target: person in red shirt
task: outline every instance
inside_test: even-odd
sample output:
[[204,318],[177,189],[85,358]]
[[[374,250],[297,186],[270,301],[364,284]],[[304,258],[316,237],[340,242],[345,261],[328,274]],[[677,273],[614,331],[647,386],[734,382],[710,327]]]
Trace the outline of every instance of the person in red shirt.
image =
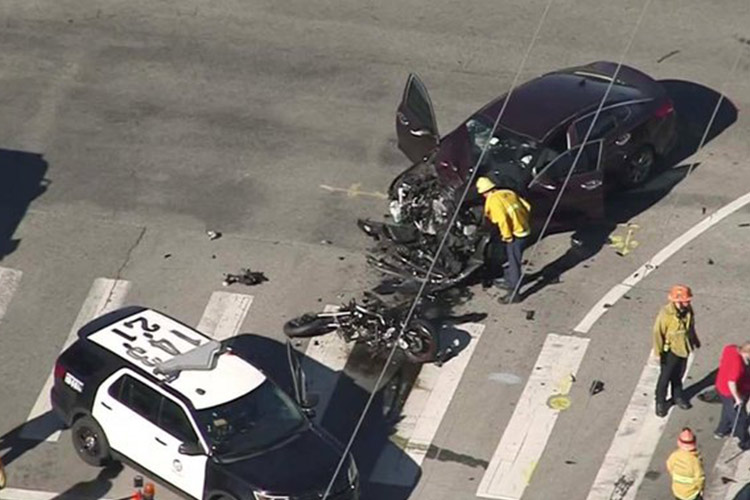
[[715,384],[722,403],[722,409],[720,421],[714,435],[718,439],[728,436],[734,428],[734,436],[738,437],[741,449],[750,449],[750,437],[748,433],[748,415],[745,405],[750,395],[750,372],[748,372],[748,364],[750,364],[750,342],[745,342],[739,346],[734,344],[726,345],[722,352]]

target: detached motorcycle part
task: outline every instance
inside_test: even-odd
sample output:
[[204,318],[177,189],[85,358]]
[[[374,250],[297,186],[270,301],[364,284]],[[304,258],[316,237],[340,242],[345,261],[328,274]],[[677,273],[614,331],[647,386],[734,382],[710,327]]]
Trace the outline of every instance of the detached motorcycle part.
[[412,226],[392,224],[364,219],[358,219],[357,222],[358,227],[369,236],[377,240],[383,239],[392,241],[398,243],[411,243],[416,241],[418,234],[416,228]]
[[314,313],[307,313],[303,315],[289,320],[283,326],[283,330],[286,335],[291,338],[308,338],[326,334],[335,331],[337,326],[330,317],[323,317]]
[[424,363],[434,361],[438,348],[438,340],[437,333],[434,329],[427,321],[417,319],[411,321],[403,333],[399,341],[406,357],[410,362],[417,363]]

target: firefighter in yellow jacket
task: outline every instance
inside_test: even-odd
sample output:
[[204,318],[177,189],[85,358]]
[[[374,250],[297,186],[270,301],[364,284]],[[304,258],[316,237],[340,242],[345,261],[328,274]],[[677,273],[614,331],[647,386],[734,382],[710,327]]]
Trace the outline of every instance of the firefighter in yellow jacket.
[[688,428],[683,428],[677,440],[678,448],[668,458],[666,465],[672,479],[672,492],[676,500],[702,500],[702,496],[705,482],[705,475],[701,457],[697,450],[695,434]]
[[670,386],[674,403],[682,409],[689,409],[692,405],[684,396],[682,384],[682,378],[685,373],[689,354],[701,346],[695,330],[695,322],[693,310],[691,306],[692,296],[691,289],[684,285],[674,285],[668,295],[669,303],[661,309],[653,327],[653,352],[660,360],[660,373],[655,392],[655,411],[657,416],[662,417],[667,416],[667,391]]
[[502,302],[517,299],[521,277],[522,254],[527,240],[531,233],[530,222],[530,204],[511,190],[499,187],[487,177],[479,177],[476,182],[477,191],[485,198],[484,214],[493,224],[497,225],[502,241],[506,244],[507,266],[504,272],[504,283],[502,287],[508,291],[507,295],[501,298]]

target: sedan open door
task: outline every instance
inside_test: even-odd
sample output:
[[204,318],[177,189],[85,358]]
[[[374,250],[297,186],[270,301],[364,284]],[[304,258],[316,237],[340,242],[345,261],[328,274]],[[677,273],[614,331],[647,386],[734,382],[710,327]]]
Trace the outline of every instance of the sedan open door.
[[439,140],[439,135],[431,101],[424,85],[416,74],[411,73],[408,78],[400,105],[397,110],[396,127],[399,149],[414,163],[421,161],[436,148]]
[[[537,174],[529,185],[532,213],[537,222],[543,222],[552,209],[560,191],[564,189],[551,222],[550,230],[557,231],[571,229],[592,221],[602,220],[604,213],[604,187],[601,167],[602,147],[602,139],[586,143],[581,150],[581,146],[577,146],[556,157]],[[571,168],[574,169],[565,185],[565,180]]]

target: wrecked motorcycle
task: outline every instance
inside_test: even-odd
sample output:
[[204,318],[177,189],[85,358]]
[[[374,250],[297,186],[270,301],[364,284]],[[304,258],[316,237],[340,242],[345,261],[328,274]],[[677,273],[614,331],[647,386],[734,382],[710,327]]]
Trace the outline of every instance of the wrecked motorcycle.
[[288,321],[284,325],[283,330],[286,335],[292,338],[314,337],[336,331],[345,341],[366,344],[373,355],[389,352],[396,343],[409,361],[416,363],[433,362],[438,348],[438,334],[430,323],[422,319],[414,318],[409,321],[399,339],[399,335],[411,302],[406,301],[394,306],[387,305],[381,300],[370,295],[360,303],[353,299],[336,310],[331,312],[308,313]]
[[[377,242],[366,260],[383,273],[414,281],[424,281],[427,276],[428,291],[437,291],[451,287],[465,280],[490,261],[500,263],[505,260],[503,246],[493,244],[483,213],[483,205],[480,200],[471,200],[463,205],[451,226],[451,217],[458,204],[462,192],[442,186],[430,165],[425,164],[415,166],[397,179],[391,187],[390,216],[393,222],[380,222],[367,219],[358,219],[358,227]],[[443,250],[438,252],[441,241],[445,237]]]

